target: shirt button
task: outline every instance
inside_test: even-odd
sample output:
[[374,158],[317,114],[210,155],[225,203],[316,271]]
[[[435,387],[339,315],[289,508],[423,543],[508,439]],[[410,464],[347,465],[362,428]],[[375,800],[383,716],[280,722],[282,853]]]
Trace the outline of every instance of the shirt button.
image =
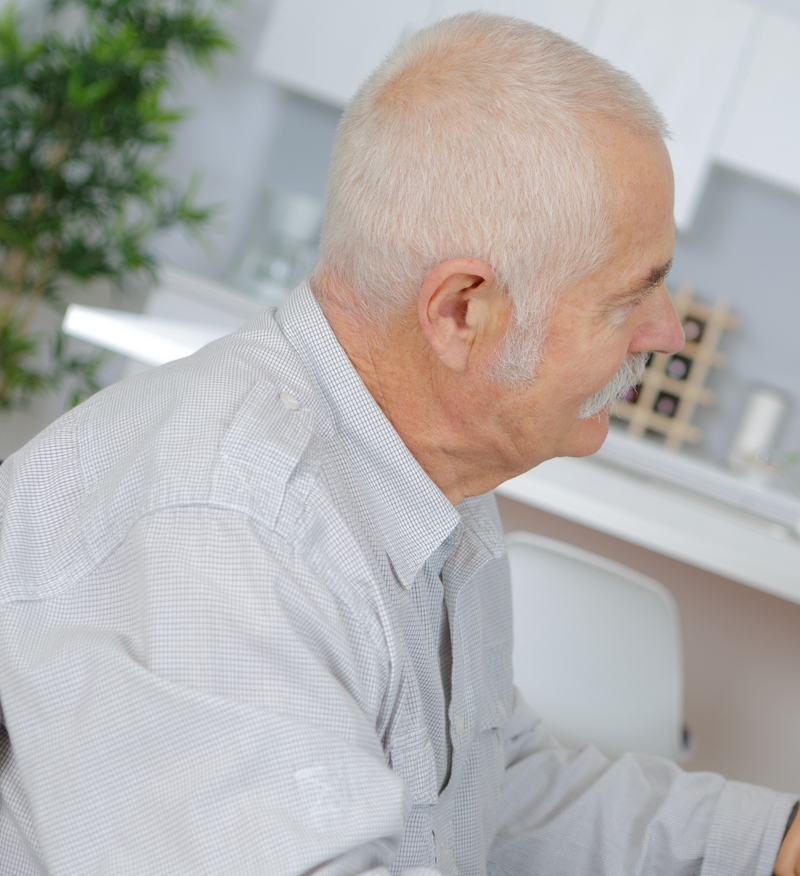
[[296,398],[287,392],[283,391],[279,396],[280,400],[284,405],[287,408],[294,411],[300,409],[300,403]]
[[454,724],[455,733],[459,736],[463,735],[465,727],[465,724],[463,716],[456,716]]

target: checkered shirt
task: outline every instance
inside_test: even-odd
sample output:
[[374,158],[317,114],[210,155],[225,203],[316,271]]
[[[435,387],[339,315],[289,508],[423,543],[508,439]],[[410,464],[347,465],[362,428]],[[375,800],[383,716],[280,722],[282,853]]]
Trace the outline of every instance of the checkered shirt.
[[511,686],[511,589],[499,522],[491,495],[451,505],[413,458],[355,372],[306,284],[278,312],[264,311],[238,331],[191,356],[109,388],[61,418],[0,467],[0,874],[18,876],[345,874],[532,874],[769,876],[793,798],[705,773],[689,774],[656,757],[629,755],[611,762],[594,749],[568,752],[547,735]]

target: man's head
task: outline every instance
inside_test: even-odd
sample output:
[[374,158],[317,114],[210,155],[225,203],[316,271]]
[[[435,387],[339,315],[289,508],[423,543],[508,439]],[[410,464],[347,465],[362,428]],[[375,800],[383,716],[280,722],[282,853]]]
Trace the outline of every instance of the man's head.
[[661,116],[632,79],[558,35],[518,20],[471,13],[441,22],[401,46],[364,85],[343,118],[333,157],[320,261],[312,277],[312,286],[350,358],[411,451],[451,501],[485,491],[552,456],[591,454],[605,439],[610,395],[633,380],[647,350],[679,350],[684,336],[662,281],[669,268],[674,240],[672,175]]
[[466,257],[486,262],[514,305],[514,319],[494,362],[495,377],[518,382],[530,381],[538,361],[555,298],[560,290],[597,267],[609,256],[609,210],[616,193],[609,187],[596,141],[597,125],[622,127],[637,137],[661,139],[666,130],[661,116],[636,81],[570,41],[525,21],[473,12],[439,22],[401,45],[363,85],[343,116],[332,159],[319,266],[313,283],[322,299],[333,287],[350,291],[355,319],[384,330],[394,317],[414,306],[421,282],[435,266],[450,259]]

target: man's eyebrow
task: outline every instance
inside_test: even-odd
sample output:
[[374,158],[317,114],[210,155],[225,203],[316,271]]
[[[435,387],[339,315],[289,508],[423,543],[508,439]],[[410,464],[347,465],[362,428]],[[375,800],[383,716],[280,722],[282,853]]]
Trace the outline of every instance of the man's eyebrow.
[[616,305],[637,297],[650,290],[655,288],[661,284],[669,273],[673,264],[673,259],[658,267],[654,267],[646,277],[634,283],[631,287],[615,296],[610,302],[611,306]]

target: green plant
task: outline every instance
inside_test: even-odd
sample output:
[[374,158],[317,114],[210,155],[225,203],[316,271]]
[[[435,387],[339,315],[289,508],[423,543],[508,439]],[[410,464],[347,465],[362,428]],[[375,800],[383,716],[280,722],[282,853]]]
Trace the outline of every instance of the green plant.
[[0,410],[23,406],[33,395],[54,390],[71,379],[73,404],[95,389],[99,358],[70,357],[60,336],[52,344],[49,366],[43,371],[33,366],[45,340],[31,331],[32,318],[41,304],[63,312],[73,287],[102,277],[119,284],[130,273],[155,270],[146,244],[156,231],[178,225],[195,232],[207,221],[212,211],[195,205],[196,180],[182,191],[157,172],[172,130],[184,112],[167,107],[166,93],[178,64],[188,62],[208,69],[217,52],[232,48],[212,13],[196,0],[51,0],[42,35],[26,40],[13,7],[0,14]]

